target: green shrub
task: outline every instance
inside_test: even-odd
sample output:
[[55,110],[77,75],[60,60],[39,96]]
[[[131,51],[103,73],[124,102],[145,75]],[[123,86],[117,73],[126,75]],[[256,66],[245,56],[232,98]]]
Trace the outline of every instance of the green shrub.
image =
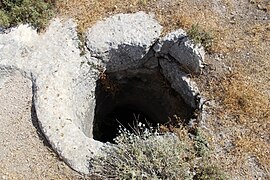
[[215,179],[219,180],[226,179],[222,172],[211,161],[207,156],[200,158],[201,154],[197,154],[202,150],[198,150],[196,146],[204,146],[205,142],[199,133],[195,134],[195,138],[189,139],[194,143],[187,142],[187,140],[182,141],[173,133],[168,132],[162,133],[158,129],[147,128],[141,123],[134,128],[132,133],[128,130],[120,126],[119,134],[115,139],[115,144],[107,144],[103,147],[100,155],[90,160],[92,175],[101,179],[152,179],[150,180],[163,179],[177,180],[180,179],[194,179],[198,180]]
[[208,144],[206,140],[203,136],[200,130],[197,128],[194,133],[194,137],[195,136],[193,140],[194,140],[194,147],[196,152],[196,156],[201,157],[206,156],[209,152]]
[[188,35],[195,43],[200,44],[204,47],[207,52],[211,52],[212,51],[213,39],[212,35],[209,33],[205,31],[196,24],[197,25],[192,25],[192,26],[187,32]]
[[9,26],[9,18],[7,14],[2,10],[0,8],[0,26],[7,27]]
[[193,179],[196,180],[224,180],[228,179],[224,173],[220,171],[221,170],[216,167],[217,166],[212,165],[209,165],[205,166],[201,166],[198,170],[197,168],[197,172]]
[[182,142],[178,138],[174,133],[166,133],[162,134],[152,128],[150,129],[139,127],[140,129],[136,133],[132,133],[125,129],[120,129],[120,135],[114,139],[117,144],[104,147],[102,150],[105,154],[94,159],[93,158],[91,163],[95,169],[94,170],[94,174],[106,179],[108,178],[115,179],[180,179],[191,179],[191,173],[189,163],[187,163],[189,155],[189,148]]
[[52,17],[54,13],[53,9],[54,5],[53,6],[53,1],[37,0],[4,0],[0,1],[0,26],[1,26],[5,28],[12,27],[22,23],[27,23],[31,24],[34,28],[40,29],[45,28],[50,18]]

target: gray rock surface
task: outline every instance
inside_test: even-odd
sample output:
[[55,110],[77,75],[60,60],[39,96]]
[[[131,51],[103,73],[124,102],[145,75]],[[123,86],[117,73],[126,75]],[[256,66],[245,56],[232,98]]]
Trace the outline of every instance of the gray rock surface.
[[193,44],[191,40],[189,40],[186,34],[182,29],[172,32],[167,35],[155,46],[154,50],[159,54],[164,57],[166,57],[169,59],[174,59],[181,67],[186,73],[191,73],[199,74],[203,66],[204,52],[203,48],[198,46],[198,45]]
[[8,73],[10,74],[5,79],[5,83],[0,89],[0,157],[0,180],[17,179],[79,179],[80,175],[70,169],[64,162],[59,160],[54,152],[46,146],[47,142],[44,137],[40,132],[37,133],[38,126],[36,117],[32,110],[32,82],[28,79],[22,76],[21,73],[16,70]]
[[182,96],[185,102],[193,108],[197,108],[198,106],[196,97],[199,93],[199,91],[195,83],[189,78],[187,74],[182,71],[178,64],[165,59],[161,59],[160,61],[160,65],[162,68],[163,75],[164,75],[167,80],[171,83],[171,87]]
[[89,173],[89,159],[98,154],[103,143],[93,139],[93,124],[96,101],[95,96],[96,82],[99,77],[100,69],[105,69],[109,72],[115,72],[125,70],[130,70],[134,71],[144,65],[150,68],[157,68],[161,66],[164,77],[167,78],[171,85],[184,99],[191,107],[196,107],[196,95],[198,92],[196,87],[188,77],[186,71],[177,67],[185,66],[190,72],[199,73],[203,56],[188,40],[183,31],[180,30],[170,34],[161,40],[157,46],[151,47],[158,41],[161,30],[161,26],[150,16],[142,12],[133,14],[119,14],[100,22],[95,25],[88,31],[86,40],[88,50],[84,56],[80,56],[80,51],[78,47],[79,42],[76,30],[76,24],[71,20],[63,22],[59,19],[55,19],[44,34],[37,34],[37,32],[26,25],[22,25],[17,28],[13,29],[7,34],[0,34],[0,88],[4,83],[6,78],[15,71],[19,71],[22,75],[32,81],[34,104],[41,129],[54,150],[74,169],[82,173]]
[[152,17],[148,15],[143,12],[139,12],[134,14],[120,14],[113,16],[109,18],[104,21],[98,22],[94,27],[90,28],[87,34],[87,46],[92,56],[96,57],[102,60],[102,62],[106,64],[106,69],[110,72],[129,69],[138,67],[142,64],[141,60],[148,51],[149,49],[159,37],[161,32],[161,27],[157,21]]
[[89,138],[83,130],[85,127],[81,117],[95,111],[89,112],[89,106],[93,107],[94,99],[93,91],[95,88],[96,74],[92,72],[88,73],[89,67],[81,66],[81,62],[85,59],[79,55],[80,51],[77,46],[78,40],[76,30],[76,25],[71,21],[61,23],[59,19],[55,19],[50,26],[45,34],[39,35],[29,27],[23,25],[13,30],[8,34],[4,34],[0,36],[0,55],[1,79],[14,69],[18,69],[25,76],[32,80],[33,84],[34,102],[40,126],[43,132],[55,151],[74,169],[84,173],[88,173],[88,161],[87,157],[97,152],[102,143]]

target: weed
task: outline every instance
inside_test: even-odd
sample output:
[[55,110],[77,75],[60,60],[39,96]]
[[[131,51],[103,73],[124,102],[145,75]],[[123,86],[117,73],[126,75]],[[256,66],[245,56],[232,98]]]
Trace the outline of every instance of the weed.
[[11,0],[3,0],[0,4],[0,26],[3,26],[4,28],[13,27],[18,25],[22,23],[28,23],[39,30],[45,28],[49,20],[53,15],[54,13],[53,9],[54,5],[53,1],[35,0],[37,1],[27,0],[21,0],[17,1]]
[[197,170],[196,174],[193,179],[196,180],[223,180],[228,179],[224,173],[218,168],[216,167],[218,166],[210,165],[205,165],[207,166],[202,166],[199,168]]
[[213,165],[207,169],[206,166],[205,161],[201,161],[202,158],[196,158],[194,149],[191,143],[180,140],[176,134],[169,132],[160,132],[159,128],[155,129],[151,127],[147,128],[142,123],[138,123],[138,126],[133,128],[133,133],[121,126],[120,125],[119,134],[115,139],[116,144],[112,145],[110,144],[103,147],[102,150],[103,154],[91,160],[91,164],[93,169],[93,174],[101,178],[116,179],[194,179],[192,178],[202,179],[206,177],[213,177],[217,179],[222,179],[218,168]]
[[212,51],[213,39],[212,35],[209,33],[201,29],[197,23],[196,25],[192,25],[190,29],[187,32],[188,35],[195,43],[203,45],[205,49],[207,52],[211,52]]
[[246,72],[243,68],[239,67],[239,72],[232,72],[225,75],[222,79],[217,81],[215,85],[212,85],[211,94],[216,100],[222,108],[218,112],[218,116],[224,126],[231,129],[231,130],[235,135],[232,139],[234,146],[230,153],[232,155],[236,157],[239,161],[240,167],[249,156],[255,156],[258,160],[258,164],[260,164],[263,169],[269,170],[269,143],[266,143],[265,137],[269,137],[269,121],[270,113],[269,108],[270,106],[268,97],[264,94],[256,89],[256,86],[247,75],[242,75]]
[[4,27],[8,27],[9,25],[9,18],[7,14],[5,13],[6,12],[0,9],[0,26]]
[[208,144],[206,140],[203,136],[201,131],[197,128],[196,130],[195,128],[195,135],[194,142],[195,142],[194,146],[196,151],[196,155],[200,157],[202,157],[206,155],[207,155],[207,154],[209,151]]
[[140,0],[139,2],[142,6],[146,6],[149,0]]
[[260,120],[264,121],[264,120],[269,118],[270,114],[269,113],[269,105],[270,107],[269,101],[265,95],[258,91],[254,88],[254,84],[240,73],[233,73],[227,74],[225,78],[220,82],[221,88],[219,88],[223,91],[217,92],[218,97],[220,97],[227,111],[234,115],[240,115],[238,123],[244,124],[251,122],[246,122],[246,119],[255,119],[256,116]]
[[120,128],[120,135],[115,139],[116,145],[109,147],[111,148],[105,147],[103,150],[106,156],[100,157],[94,161],[95,167],[101,170],[94,172],[99,174],[101,177],[105,178],[112,177],[110,178],[129,179],[178,179],[181,177],[188,180],[191,176],[189,166],[186,162],[185,157],[188,157],[188,149],[183,142],[179,141],[176,135],[169,133],[161,134],[152,129],[140,129],[136,134],[130,132],[126,129]]
[[80,50],[80,56],[84,56],[86,53],[86,49],[85,45],[86,41],[85,43],[85,37],[83,33],[79,31],[78,30],[77,37],[78,35],[79,42],[78,46]]

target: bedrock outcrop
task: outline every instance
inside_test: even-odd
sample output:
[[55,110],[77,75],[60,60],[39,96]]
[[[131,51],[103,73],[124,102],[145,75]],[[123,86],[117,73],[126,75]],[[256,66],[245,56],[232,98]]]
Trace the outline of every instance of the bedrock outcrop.
[[[0,34],[0,88],[5,83],[5,79],[13,73],[18,72],[32,81],[33,101],[41,130],[55,151],[75,170],[86,174],[90,172],[89,159],[99,154],[104,142],[94,137],[95,127],[101,131],[107,131],[100,126],[94,127],[102,117],[96,112],[102,111],[102,103],[97,102],[98,90],[107,93],[108,88],[115,89],[111,92],[118,98],[116,103],[101,93],[101,99],[109,103],[111,109],[130,104],[137,110],[143,111],[153,118],[159,116],[153,109],[157,108],[159,113],[163,108],[162,118],[177,113],[186,118],[190,117],[192,113],[199,105],[199,90],[188,74],[199,74],[203,63],[204,56],[202,48],[192,43],[182,29],[172,32],[164,37],[160,37],[162,27],[153,17],[142,12],[131,14],[118,14],[99,22],[89,29],[86,34],[86,55],[80,56],[79,41],[76,30],[76,25],[73,20],[66,20],[54,19],[45,33],[39,34],[33,29],[27,25],[21,25],[12,29],[7,33]],[[104,75],[108,77],[106,84],[100,80]],[[131,89],[132,93],[126,93],[126,89]],[[162,89],[165,81],[167,89]],[[170,94],[163,93],[168,89]],[[102,86],[103,90],[100,90],[99,84]],[[157,120],[161,124],[164,120]],[[126,98],[125,102],[122,97]]]

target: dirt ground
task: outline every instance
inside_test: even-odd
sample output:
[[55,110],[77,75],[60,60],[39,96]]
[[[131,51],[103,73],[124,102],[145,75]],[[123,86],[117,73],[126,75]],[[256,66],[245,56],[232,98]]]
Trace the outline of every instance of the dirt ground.
[[5,84],[0,90],[0,146],[0,179],[12,179],[16,180],[23,179],[84,179],[79,174],[72,170],[62,161],[58,157],[49,147],[38,128],[37,121],[32,108],[32,86],[31,81],[25,78],[18,72],[7,78]]
[[[122,0],[68,0],[57,1],[58,15],[72,17],[78,20],[80,32],[85,32],[87,28],[97,21],[112,14],[123,12],[133,12],[141,10],[154,14],[164,27],[164,33],[179,28],[187,30],[196,24],[213,37],[213,45],[206,57],[206,64],[201,76],[194,77],[203,95],[207,100],[207,112],[210,117],[200,124],[209,136],[209,143],[215,155],[216,162],[220,164],[225,172],[229,174],[230,179],[270,179],[270,66],[270,4],[269,0],[171,0],[132,0],[128,1]],[[70,169],[53,153],[37,130],[36,119],[31,117],[31,83],[17,74],[9,78],[0,92],[0,144],[1,148],[0,159],[0,179],[80,179],[85,178]]]

